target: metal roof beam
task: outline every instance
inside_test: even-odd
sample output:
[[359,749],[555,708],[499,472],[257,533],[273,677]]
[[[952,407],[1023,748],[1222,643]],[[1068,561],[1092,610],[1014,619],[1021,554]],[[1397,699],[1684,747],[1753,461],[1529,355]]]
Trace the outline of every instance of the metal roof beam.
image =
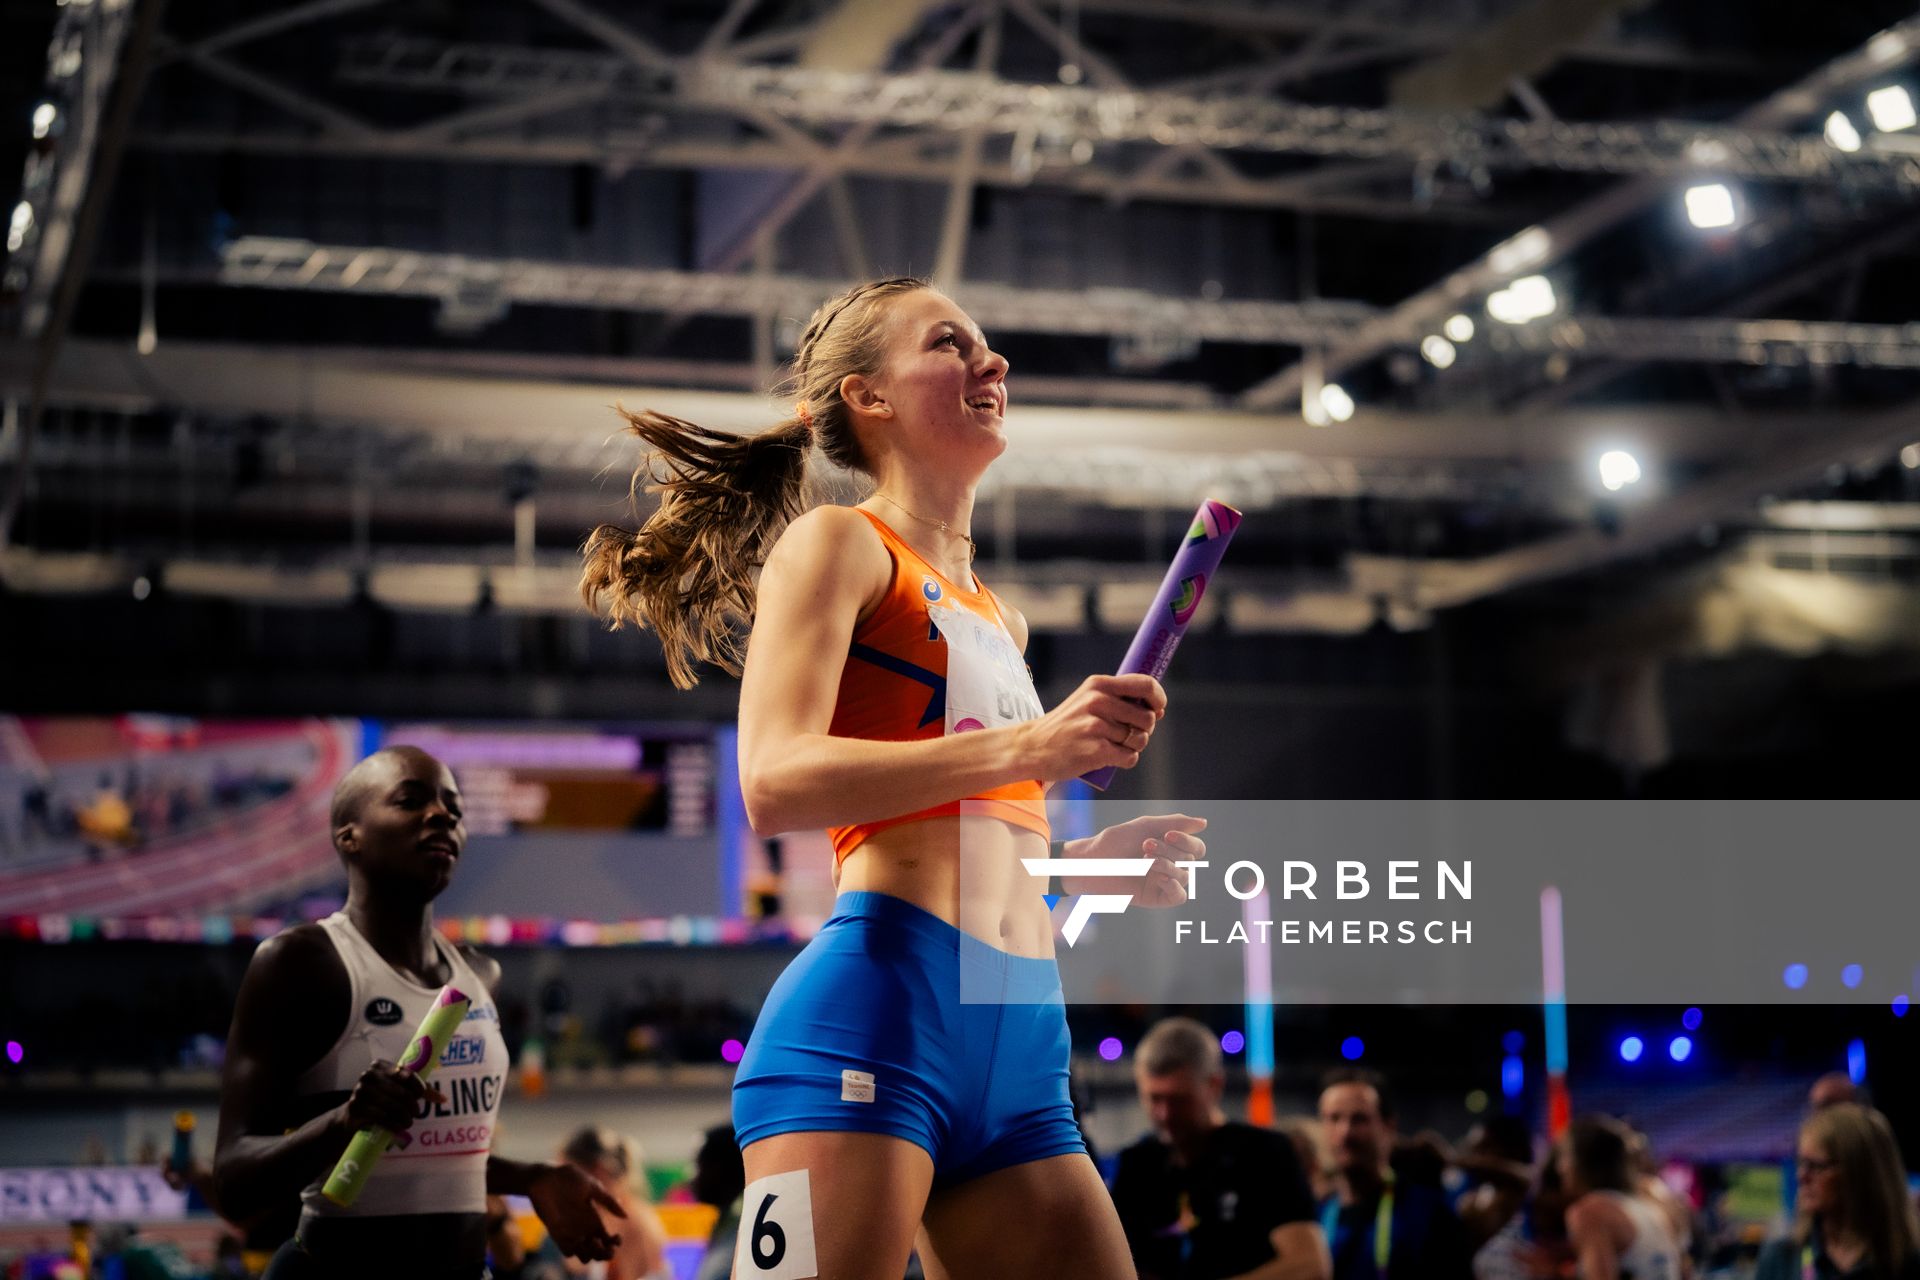
[[[1672,174],[1647,173],[1614,187],[1502,243],[1482,257],[1459,268],[1382,315],[1359,334],[1324,353],[1324,376],[1331,379],[1395,346],[1415,344],[1450,312],[1476,306],[1489,294],[1519,275],[1547,268],[1673,190]],[[1863,45],[1744,112],[1736,120],[1739,129],[1774,130],[1815,113],[1844,90],[1871,77],[1889,74],[1912,60],[1920,46],[1920,17],[1892,26]],[[1248,408],[1272,408],[1299,397],[1306,380],[1306,366],[1297,362],[1257,384],[1243,395],[1242,402]]]

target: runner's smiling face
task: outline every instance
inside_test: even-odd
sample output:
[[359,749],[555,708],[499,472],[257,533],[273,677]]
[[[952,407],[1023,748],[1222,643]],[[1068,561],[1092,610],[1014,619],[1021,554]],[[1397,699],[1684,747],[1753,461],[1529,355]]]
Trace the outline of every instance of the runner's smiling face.
[[885,319],[886,361],[872,378],[851,377],[843,395],[887,447],[950,464],[975,465],[981,470],[1006,449],[1007,360],[992,349],[979,327],[950,299],[931,289],[912,292],[893,300]]

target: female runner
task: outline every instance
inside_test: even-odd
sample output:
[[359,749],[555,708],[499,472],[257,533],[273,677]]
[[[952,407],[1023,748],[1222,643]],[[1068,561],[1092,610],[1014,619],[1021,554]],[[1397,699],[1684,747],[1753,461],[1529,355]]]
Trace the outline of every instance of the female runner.
[[[750,822],[761,833],[828,827],[838,859],[836,912],[770,991],[736,1077],[732,1103],[747,1176],[734,1273],[737,1280],[898,1280],[917,1241],[930,1278],[1104,1280],[1133,1273],[1123,1231],[1075,1126],[1068,1091],[1069,1043],[1047,905],[1020,858],[1048,856],[1045,786],[1103,766],[1133,767],[1167,705],[1151,676],[1092,676],[1053,711],[1043,713],[1024,660],[1026,622],[973,576],[970,524],[978,482],[1006,446],[1007,364],[955,302],[915,279],[890,279],[858,287],[821,306],[802,335],[794,361],[795,417],[759,436],[733,437],[650,412],[625,416],[653,453],[634,483],[657,482],[662,505],[637,534],[603,525],[587,540],[583,595],[609,615],[659,632],[675,684],[691,686],[697,661],[742,669],[735,619],[750,621],[740,705],[740,775]],[[1173,906],[1186,896],[1172,861],[1204,857],[1200,818],[1139,817],[1067,846],[1067,856],[1153,858],[1146,879],[1066,881],[1066,892],[1132,893],[1136,905]],[[829,459],[869,477],[875,490],[859,507],[806,507],[806,455],[816,443]]]

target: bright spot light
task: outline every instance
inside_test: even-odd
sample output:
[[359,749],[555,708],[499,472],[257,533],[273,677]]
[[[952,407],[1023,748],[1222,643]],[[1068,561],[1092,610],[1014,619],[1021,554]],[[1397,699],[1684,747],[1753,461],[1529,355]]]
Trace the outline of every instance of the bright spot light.
[[10,218],[7,244],[9,252],[17,252],[24,243],[27,232],[31,229],[34,220],[32,206],[26,201],[22,200],[15,207]]
[[1895,132],[1913,127],[1920,119],[1916,114],[1913,102],[1905,86],[1893,85],[1870,92],[1866,99],[1867,109],[1875,127],[1884,132]]
[[46,138],[50,133],[57,118],[57,109],[50,103],[42,102],[35,107],[32,117],[32,137],[37,140]]
[[1730,227],[1735,223],[1736,217],[1732,193],[1728,187],[1720,183],[1712,183],[1688,188],[1684,198],[1688,217],[1693,226],[1700,229],[1714,229]]
[[1903,465],[1909,469],[1920,469],[1920,444],[1910,444],[1902,449],[1899,456]]
[[1697,1006],[1686,1010],[1682,1017],[1683,1026],[1690,1032],[1698,1029],[1703,1019],[1702,1011]]
[[1842,971],[1841,978],[1843,985],[1850,989],[1859,988],[1863,979],[1864,973],[1862,965],[1855,963],[1846,965]]
[[1482,1113],[1487,1109],[1490,1100],[1486,1090],[1476,1089],[1467,1094],[1464,1103],[1469,1113],[1477,1115]]
[[1465,343],[1474,337],[1475,327],[1473,320],[1463,313],[1457,313],[1444,322],[1443,331],[1446,337],[1456,343]]
[[1122,1056],[1123,1050],[1122,1042],[1117,1037],[1107,1037],[1101,1041],[1098,1047],[1098,1053],[1103,1060],[1111,1062],[1117,1060]]
[[1231,1055],[1240,1053],[1246,1044],[1243,1034],[1236,1030],[1230,1030],[1221,1037],[1221,1047],[1224,1053]]
[[1640,480],[1642,476],[1642,470],[1636,458],[1622,450],[1609,450],[1598,459],[1598,470],[1600,482],[1607,490],[1616,492]]
[[1533,275],[1515,280],[1506,288],[1489,296],[1486,307],[1490,316],[1504,323],[1518,325],[1550,314],[1558,307],[1552,284],[1543,276]]
[[724,1061],[730,1064],[737,1064],[744,1055],[744,1045],[738,1039],[727,1039],[721,1047],[721,1055]]
[[1704,166],[1712,166],[1724,164],[1730,157],[1730,152],[1726,144],[1716,139],[1698,139],[1688,146],[1688,156],[1695,163]]
[[1805,964],[1796,962],[1787,966],[1783,972],[1783,982],[1787,988],[1797,990],[1804,988],[1808,979],[1808,969]]
[[1510,1099],[1520,1097],[1524,1091],[1525,1083],[1525,1073],[1523,1060],[1514,1054],[1503,1058],[1501,1078],[1503,1096]]
[[1908,41],[1898,31],[1884,31],[1869,42],[1866,50],[1868,57],[1878,64],[1884,64],[1898,59],[1908,51]]
[[149,598],[152,588],[150,580],[145,576],[140,576],[135,579],[132,585],[132,596],[137,601],[143,601]]
[[1905,1017],[1910,1007],[1910,997],[1905,994],[1895,995],[1891,1003],[1891,1008],[1895,1017]]
[[1357,1036],[1349,1036],[1341,1043],[1341,1055],[1347,1060],[1352,1061],[1360,1059],[1364,1055],[1365,1048],[1363,1040]]
[[1350,395],[1337,383],[1327,383],[1322,387],[1319,398],[1322,407],[1330,418],[1336,422],[1345,422],[1352,418],[1355,411],[1355,405]]
[[1456,349],[1451,341],[1439,335],[1429,335],[1422,340],[1420,347],[1421,355],[1433,366],[1443,370],[1452,366],[1456,359]]
[[1825,123],[1824,135],[1827,142],[1837,150],[1848,153],[1857,152],[1862,146],[1861,136],[1850,118],[1844,112],[1836,111],[1829,115]]
[[1551,239],[1544,227],[1530,227],[1494,248],[1488,256],[1488,264],[1494,272],[1503,275],[1538,264],[1547,258],[1551,249]]
[[1690,1057],[1693,1047],[1692,1039],[1684,1035],[1672,1037],[1669,1044],[1669,1055],[1674,1062],[1684,1062]]
[[1855,1039],[1848,1044],[1847,1052],[1848,1075],[1854,1085],[1864,1085],[1866,1077],[1866,1047],[1863,1040]]
[[10,1063],[17,1065],[22,1062],[24,1055],[23,1047],[18,1041],[8,1040],[6,1044],[6,1055]]
[[1628,1035],[1620,1043],[1618,1052],[1622,1060],[1628,1063],[1633,1063],[1639,1060],[1644,1050],[1644,1043],[1639,1036]]

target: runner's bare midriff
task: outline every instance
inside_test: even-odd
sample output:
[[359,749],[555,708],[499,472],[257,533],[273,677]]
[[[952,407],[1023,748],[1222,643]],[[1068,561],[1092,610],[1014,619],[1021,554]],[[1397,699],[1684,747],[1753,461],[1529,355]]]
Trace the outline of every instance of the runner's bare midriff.
[[903,899],[1012,955],[1053,957],[1053,928],[1042,893],[1045,887],[1025,870],[1021,858],[1048,856],[1048,843],[1039,833],[985,816],[946,816],[904,824],[876,832],[847,856],[839,871],[838,890],[885,893]]

